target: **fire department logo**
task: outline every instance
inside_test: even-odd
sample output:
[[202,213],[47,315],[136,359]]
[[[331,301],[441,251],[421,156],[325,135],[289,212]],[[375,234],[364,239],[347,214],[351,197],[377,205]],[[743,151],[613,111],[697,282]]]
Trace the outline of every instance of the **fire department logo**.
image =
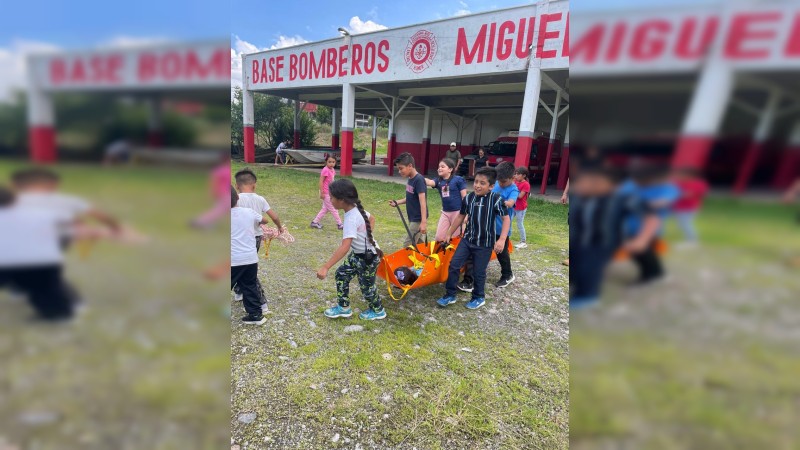
[[416,73],[420,73],[432,65],[432,64],[438,48],[434,34],[426,30],[420,30],[413,35],[409,40],[404,55],[405,62],[410,69]]

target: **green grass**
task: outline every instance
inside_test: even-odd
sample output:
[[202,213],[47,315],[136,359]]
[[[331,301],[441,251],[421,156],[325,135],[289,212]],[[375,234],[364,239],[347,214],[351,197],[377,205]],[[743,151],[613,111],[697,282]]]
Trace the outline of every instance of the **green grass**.
[[[786,265],[787,258],[800,255],[800,238],[792,209],[783,205],[714,198],[708,201],[698,218],[698,228],[703,239],[703,248],[692,252],[671,251],[665,260],[675,280],[663,286],[636,293],[624,293],[612,276],[600,310],[574,315],[571,324],[571,447],[579,449],[622,447],[649,449],[712,448],[795,448],[800,437],[795,425],[800,418],[800,379],[796,375],[800,367],[800,354],[796,347],[797,294],[800,290],[795,268]],[[667,224],[668,240],[680,237],[674,224]],[[621,308],[624,313],[609,314],[612,310]]]
[[[312,230],[307,225],[321,207],[316,194],[319,175],[287,168],[254,167],[259,179],[257,191],[264,195],[297,240],[290,247],[272,243],[269,260],[262,260],[263,280],[274,311],[264,329],[255,330],[234,325],[232,340],[232,410],[233,437],[237,443],[270,442],[277,448],[352,448],[357,441],[365,448],[566,448],[568,444],[568,352],[565,339],[558,339],[550,329],[528,323],[495,324],[488,307],[503,311],[505,301],[517,301],[489,293],[489,306],[477,313],[469,313],[461,303],[447,310],[436,309],[432,301],[441,294],[441,285],[414,290],[397,304],[387,297],[385,283],[378,279],[378,288],[390,317],[380,322],[325,319],[321,312],[336,298],[332,269],[327,280],[317,281],[313,273],[332,253],[342,238],[331,217],[323,219],[324,230]],[[549,260],[559,261],[567,244],[566,207],[536,201],[526,217],[528,233],[537,240],[538,252],[513,254],[515,270],[551,271]],[[403,195],[403,185],[353,178],[365,209],[376,217],[375,237],[383,249],[390,252],[400,247],[406,232],[389,200]],[[552,306],[545,320],[557,323],[566,314],[566,272],[556,265],[563,276],[547,279],[548,287],[559,290],[560,306]],[[433,235],[441,203],[437,195],[430,195],[431,226],[429,235]],[[242,412],[257,412],[259,424],[244,425],[235,420]],[[366,307],[355,282],[350,289],[355,312]],[[350,324],[363,325],[364,331],[345,334],[341,329]],[[515,293],[534,292],[538,289],[521,281]],[[337,445],[330,441],[335,432],[342,436]],[[245,165],[234,164],[234,172]]]
[[[204,449],[221,448],[228,440],[229,394],[225,385],[229,379],[229,324],[221,313],[228,284],[204,281],[201,270],[227,257],[227,227],[203,233],[188,230],[187,221],[209,206],[206,172],[143,168],[119,168],[108,170],[86,165],[63,165],[54,167],[63,177],[63,191],[83,196],[151,238],[151,243],[134,247],[99,241],[85,260],[72,251],[67,255],[66,276],[84,296],[88,309],[71,327],[28,323],[31,312],[25,302],[11,300],[5,292],[0,292],[0,323],[5,335],[0,341],[0,386],[4,386],[0,416],[0,442],[44,449],[79,448],[147,448],[162,449],[195,448]],[[56,422],[42,426],[20,426],[19,415],[27,411],[45,411],[57,414]],[[0,178],[5,179],[20,163],[0,164]]]

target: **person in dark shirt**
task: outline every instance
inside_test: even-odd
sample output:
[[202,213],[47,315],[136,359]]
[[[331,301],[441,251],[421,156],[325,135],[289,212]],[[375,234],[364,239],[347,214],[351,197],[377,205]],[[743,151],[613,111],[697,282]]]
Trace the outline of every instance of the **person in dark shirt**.
[[400,175],[408,179],[405,198],[400,200],[389,200],[390,206],[395,207],[401,204],[406,204],[406,209],[409,222],[409,230],[413,237],[413,242],[407,237],[403,246],[414,245],[427,240],[427,226],[428,212],[426,195],[427,193],[427,187],[425,177],[416,170],[413,156],[407,152],[398,156],[394,162]]
[[[445,307],[456,302],[456,292],[460,271],[469,259],[473,260],[474,287],[470,301],[465,305],[469,309],[477,309],[485,304],[484,293],[487,266],[493,251],[500,254],[504,250],[510,226],[510,219],[502,198],[498,193],[492,192],[492,188],[496,180],[496,169],[486,167],[476,173],[474,184],[474,192],[467,194],[462,204],[460,212],[451,225],[446,235],[447,242],[468,216],[467,227],[450,262],[444,296],[437,300],[438,306]],[[499,233],[495,227],[495,221],[498,217],[502,218],[502,226]]]
[[[596,303],[599,299],[604,272],[616,251],[621,247],[634,255],[644,252],[656,234],[661,222],[649,205],[633,193],[617,190],[616,178],[610,169],[599,166],[585,167],[572,182],[569,194],[569,224],[570,246],[569,252],[570,270],[569,276],[570,292],[570,308],[578,308]],[[642,225],[637,235],[625,241],[624,229],[626,220],[634,215],[642,218]]]

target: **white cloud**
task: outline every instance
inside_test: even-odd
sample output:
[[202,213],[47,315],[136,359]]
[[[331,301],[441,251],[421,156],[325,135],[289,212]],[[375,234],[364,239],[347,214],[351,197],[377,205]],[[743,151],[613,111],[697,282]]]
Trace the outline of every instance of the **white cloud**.
[[235,40],[231,50],[231,98],[233,98],[233,89],[236,87],[242,87],[242,55],[268,50],[282,48],[302,44],[308,42],[307,40],[298,35],[292,36],[279,36],[275,44],[268,47],[261,47],[241,39],[238,35],[234,35]]
[[454,14],[456,17],[468,15],[473,13],[470,10],[463,9],[456,11]]
[[370,20],[363,21],[357,16],[355,16],[350,19],[347,29],[351,34],[358,34],[381,30],[387,29],[388,27],[374,22]]
[[131,48],[148,46],[173,42],[171,39],[164,37],[138,37],[122,35],[111,38],[105,42],[102,43],[97,47],[102,48]]
[[15,39],[11,43],[9,47],[0,47],[0,65],[3,69],[0,72],[0,102],[10,102],[14,100],[14,92],[24,90],[27,85],[27,79],[26,60],[28,55],[36,53],[44,53],[53,52],[59,50],[58,46],[48,43]]

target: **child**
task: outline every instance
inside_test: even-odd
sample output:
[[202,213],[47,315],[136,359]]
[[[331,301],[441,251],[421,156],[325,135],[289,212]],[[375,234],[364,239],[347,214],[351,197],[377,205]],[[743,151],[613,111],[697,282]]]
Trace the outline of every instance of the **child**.
[[528,198],[530,194],[530,185],[527,179],[528,177],[528,171],[526,167],[520,166],[515,170],[514,179],[515,184],[519,190],[519,194],[514,207],[514,212],[516,224],[520,235],[519,243],[515,245],[518,248],[526,248],[526,232],[524,224],[524,219],[527,211],[528,203]]
[[276,155],[274,165],[285,164],[285,155],[284,150],[289,148],[290,139],[286,139],[286,140],[279,143],[276,149]]
[[673,208],[677,220],[684,234],[685,241],[685,245],[692,246],[696,245],[698,240],[696,231],[694,225],[694,219],[702,203],[703,198],[709,189],[707,182],[700,177],[695,169],[687,168],[677,170],[675,178],[675,183],[680,191],[680,196],[674,203]]
[[[514,206],[519,196],[519,191],[517,187],[513,182],[515,170],[514,165],[510,162],[502,162],[495,167],[497,180],[492,191],[500,195],[510,220],[514,218]],[[494,285],[499,288],[506,287],[515,280],[511,267],[510,255],[508,251],[508,239],[505,239],[503,251],[497,252],[497,259],[501,267],[501,277]],[[465,292],[472,292],[473,288],[472,262],[468,261],[465,268],[463,281],[457,285],[457,288]],[[500,236],[503,221],[502,217],[496,217],[496,234]],[[511,229],[509,229],[507,235],[510,235]]]
[[[666,179],[667,173],[665,169],[655,166],[634,164],[632,171],[632,178],[625,182],[620,189],[626,194],[630,194],[639,198],[647,204],[648,208],[656,213],[660,219],[659,224],[662,224],[671,210],[673,204],[680,194],[677,187]],[[644,251],[632,255],[633,262],[638,266],[640,274],[638,279],[632,286],[643,285],[664,278],[664,269],[656,249],[659,237],[664,229],[659,225],[655,235],[651,239]],[[625,227],[628,238],[640,234],[643,224],[643,217],[633,213],[626,220]]]
[[413,245],[426,240],[428,211],[426,199],[427,187],[424,176],[418,173],[414,165],[414,159],[412,155],[406,152],[398,156],[394,162],[400,175],[409,179],[406,188],[406,198],[401,200],[389,200],[390,206],[395,207],[401,204],[406,204],[406,209],[409,222],[409,229],[413,238],[413,243],[408,236],[404,242],[404,246]]
[[352,315],[349,298],[349,284],[353,277],[357,275],[362,294],[369,305],[369,309],[360,313],[359,318],[363,320],[380,320],[387,317],[375,285],[376,270],[383,254],[372,235],[376,220],[364,210],[354,184],[347,178],[330,183],[331,202],[336,208],[345,210],[342,242],[330,258],[317,272],[318,279],[325,279],[330,268],[346,256],[346,260],[337,270],[335,275],[337,290],[337,306],[327,309],[323,314],[329,318],[348,317]]
[[[493,250],[499,254],[506,246],[507,234],[510,228],[510,219],[501,197],[491,189],[497,175],[494,168],[484,167],[476,173],[473,186],[475,191],[468,194],[465,198],[458,216],[448,230],[446,238],[448,241],[455,231],[464,221],[465,217],[469,217],[466,230],[451,260],[445,290],[445,295],[436,301],[439,306],[444,307],[456,302],[455,294],[460,270],[469,258],[473,259],[474,286],[471,301],[466,304],[467,309],[477,309],[485,304],[484,293],[487,266]],[[502,226],[498,237],[494,224],[496,218],[501,218]]]
[[[251,209],[260,215],[267,214],[280,231],[283,227],[278,216],[270,206],[265,198],[255,193],[257,180],[256,175],[249,169],[242,169],[234,175],[236,186],[239,196],[237,206]],[[263,231],[259,224],[254,224],[254,235],[256,251],[260,250],[261,243],[263,239]],[[234,286],[234,299],[240,302],[243,298],[241,291],[238,286]],[[265,298],[261,308],[267,313],[267,304]]]
[[220,152],[218,165],[212,171],[210,175],[210,188],[211,194],[215,199],[215,203],[213,207],[190,222],[191,227],[200,229],[209,228],[220,219],[226,215],[228,207],[227,190],[230,183],[230,154],[227,152]]
[[[569,275],[570,295],[570,309],[588,306],[598,301],[605,269],[620,246],[634,254],[640,254],[645,251],[659,228],[659,219],[650,206],[634,193],[616,189],[615,177],[610,169],[598,165],[583,168],[577,177],[570,195],[569,233],[570,237],[569,257],[571,262]],[[638,234],[623,244],[624,239],[623,226],[627,217],[632,215],[641,216],[643,224]]]
[[[440,193],[442,202],[442,212],[436,230],[435,241],[440,242],[445,240],[447,231],[458,215],[460,211],[462,202],[467,193],[465,180],[461,176],[453,175],[455,168],[455,163],[452,159],[444,158],[439,164],[437,172],[439,177],[434,180],[425,178],[426,186],[435,188]],[[460,229],[456,231],[455,237],[460,235]]]
[[333,155],[328,155],[326,159],[326,165],[321,171],[319,184],[320,198],[323,203],[322,207],[315,218],[311,223],[310,227],[319,229],[323,228],[320,222],[329,211],[336,221],[338,230],[343,230],[342,221],[336,208],[332,205],[330,197],[329,186],[334,180],[335,174],[336,157]]
[[239,196],[234,187],[230,185],[231,210],[231,289],[238,285],[243,295],[243,305],[247,314],[240,320],[245,324],[261,325],[267,321],[263,315],[262,306],[265,302],[264,294],[258,281],[258,255],[255,242],[255,226],[268,223],[265,217],[249,208],[237,206]]
[[0,287],[8,286],[27,295],[29,302],[36,311],[38,317],[48,321],[70,320],[74,315],[76,304],[63,278],[63,256],[60,246],[60,219],[57,212],[39,208],[33,208],[20,206],[13,191],[0,185],[0,267]]

